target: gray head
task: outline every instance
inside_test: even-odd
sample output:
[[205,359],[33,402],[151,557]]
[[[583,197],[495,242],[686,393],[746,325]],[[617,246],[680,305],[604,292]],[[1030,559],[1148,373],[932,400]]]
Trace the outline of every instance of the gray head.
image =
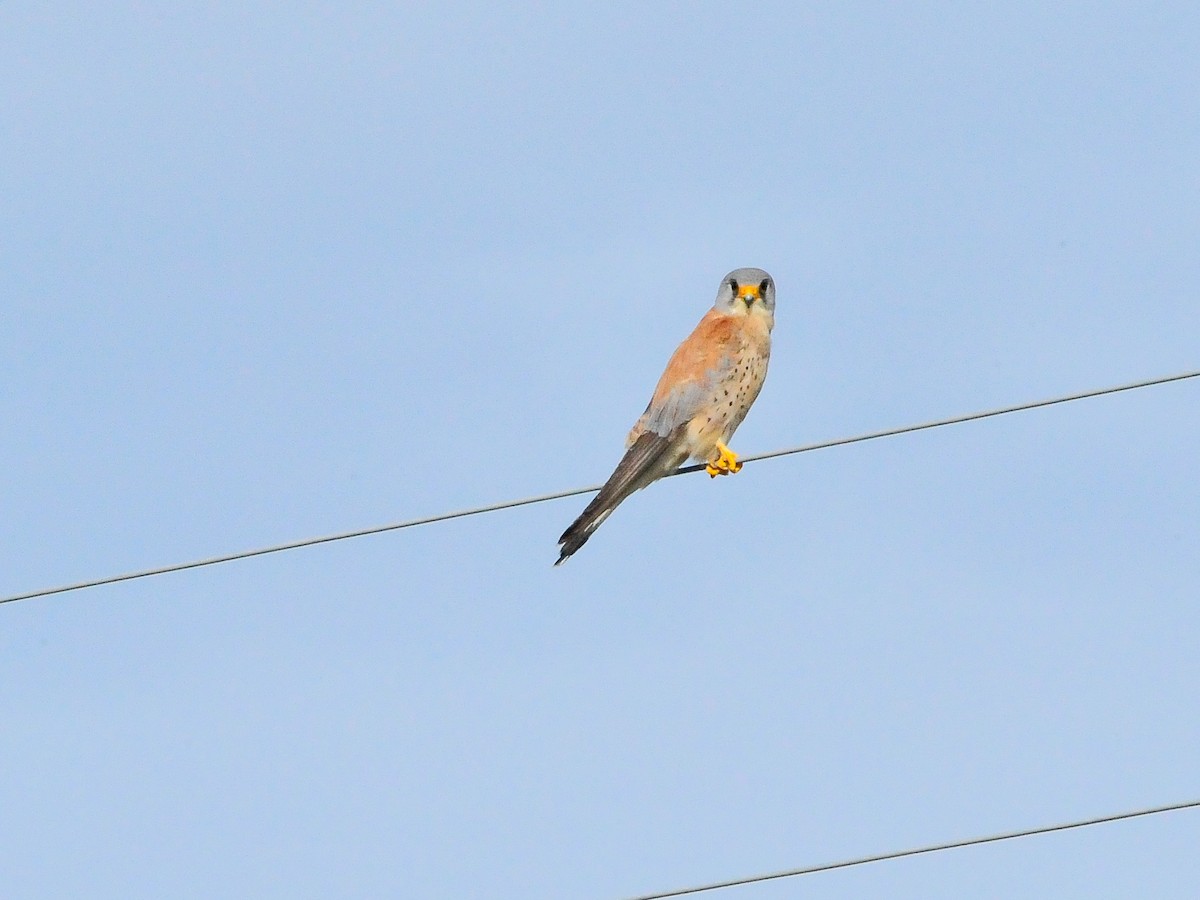
[[736,269],[725,276],[718,291],[714,308],[729,313],[747,313],[757,311],[773,317],[775,306],[775,284],[770,275],[762,269],[750,267]]

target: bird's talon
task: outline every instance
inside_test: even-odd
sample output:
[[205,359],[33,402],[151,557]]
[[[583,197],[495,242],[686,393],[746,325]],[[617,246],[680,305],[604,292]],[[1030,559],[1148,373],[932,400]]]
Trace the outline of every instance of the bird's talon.
[[715,477],[719,475],[726,475],[739,472],[743,465],[738,459],[736,454],[723,444],[717,443],[718,457],[707,463],[705,468],[710,477]]

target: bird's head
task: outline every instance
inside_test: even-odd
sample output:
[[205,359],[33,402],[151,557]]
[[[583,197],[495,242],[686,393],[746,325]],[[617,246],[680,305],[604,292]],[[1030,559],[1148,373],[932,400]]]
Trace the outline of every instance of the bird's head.
[[714,307],[719,310],[733,315],[758,314],[773,318],[775,306],[775,284],[770,275],[760,268],[739,268],[726,275],[719,288]]

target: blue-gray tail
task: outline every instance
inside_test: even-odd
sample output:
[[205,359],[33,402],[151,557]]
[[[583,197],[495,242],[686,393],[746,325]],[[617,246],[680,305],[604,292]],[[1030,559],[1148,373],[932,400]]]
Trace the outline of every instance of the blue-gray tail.
[[559,539],[560,555],[555,565],[559,565],[580,549],[617,506],[633,493],[665,474],[662,464],[663,457],[671,447],[672,438],[648,432],[642,434],[629,449],[600,491]]

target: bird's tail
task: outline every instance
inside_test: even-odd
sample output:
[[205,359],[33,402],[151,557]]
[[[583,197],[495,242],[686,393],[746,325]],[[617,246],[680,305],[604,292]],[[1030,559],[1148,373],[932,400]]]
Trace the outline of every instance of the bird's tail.
[[673,465],[665,465],[674,444],[673,436],[662,436],[648,432],[642,434],[629,449],[609,479],[580,515],[559,539],[560,556],[555,565],[559,565],[581,548],[617,506],[633,493],[653,482],[680,463],[682,459],[675,460]]

